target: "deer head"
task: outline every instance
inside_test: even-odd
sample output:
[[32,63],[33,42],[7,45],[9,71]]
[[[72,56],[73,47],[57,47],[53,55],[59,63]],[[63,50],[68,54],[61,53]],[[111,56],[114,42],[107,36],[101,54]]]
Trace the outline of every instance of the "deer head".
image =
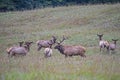
[[115,45],[118,40],[119,39],[113,39],[112,40],[114,43]]
[[97,35],[99,38],[99,40],[102,40],[103,34],[97,34]]
[[58,44],[53,48],[57,49],[61,49],[62,45],[60,44],[65,40],[69,38],[65,38],[63,34],[63,39],[58,42],[55,42]]
[[30,48],[30,47],[33,42],[27,42],[26,40],[25,45],[28,49],[29,52]]

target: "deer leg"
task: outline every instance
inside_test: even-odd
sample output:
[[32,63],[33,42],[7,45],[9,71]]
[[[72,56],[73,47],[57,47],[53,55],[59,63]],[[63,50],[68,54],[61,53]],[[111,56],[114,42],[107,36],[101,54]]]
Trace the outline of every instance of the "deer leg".
[[47,58],[48,57],[45,53],[44,57]]
[[69,55],[65,55],[65,58],[69,57],[67,56]]
[[116,52],[116,50],[113,50],[113,54],[117,53]]
[[48,54],[50,52],[46,52],[44,56],[45,58],[49,57]]
[[106,48],[109,53],[109,47],[106,47]]
[[100,53],[104,47],[104,45],[101,45],[100,48]]
[[111,54],[111,50],[109,50],[109,54]]
[[13,53],[13,56],[16,56],[16,53]]
[[8,57],[10,57],[11,51],[8,52]]
[[86,57],[86,55],[84,54],[82,54],[82,57]]
[[9,52],[11,53],[7,56],[12,57],[13,57],[14,52],[13,54],[13,52]]
[[101,46],[100,48],[100,53],[101,51]]
[[73,55],[68,55],[71,57],[73,57]]

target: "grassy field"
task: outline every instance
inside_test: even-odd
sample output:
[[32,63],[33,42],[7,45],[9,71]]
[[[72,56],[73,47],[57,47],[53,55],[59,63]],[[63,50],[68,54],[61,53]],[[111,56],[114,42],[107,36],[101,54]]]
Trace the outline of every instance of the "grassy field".
[[[104,4],[106,5],[102,5],[72,6],[66,7],[48,8],[28,11],[18,12],[20,11],[12,12],[0,13],[0,80],[120,80],[120,9],[120,4],[108,4],[110,5]],[[79,56],[70,57],[66,58],[62,55],[56,50],[53,49],[53,53],[52,57],[48,58],[44,58],[43,49],[41,51],[37,51],[37,47],[36,44],[32,44],[31,50],[26,56],[22,57],[16,57],[8,58],[8,56],[5,49],[11,47],[9,46],[18,45],[19,40],[20,41],[31,41],[36,42],[37,40],[46,39],[51,39],[51,35],[57,36],[59,41],[61,39],[63,35],[67,36],[69,39],[63,42],[64,45],[79,45],[79,44],[87,48],[86,54],[87,58],[83,58]],[[115,53],[113,54],[108,54],[105,50],[101,52],[99,50],[97,33],[103,33],[104,35],[104,39],[109,41],[112,42],[111,39],[115,38],[119,39],[117,43],[117,48]]]

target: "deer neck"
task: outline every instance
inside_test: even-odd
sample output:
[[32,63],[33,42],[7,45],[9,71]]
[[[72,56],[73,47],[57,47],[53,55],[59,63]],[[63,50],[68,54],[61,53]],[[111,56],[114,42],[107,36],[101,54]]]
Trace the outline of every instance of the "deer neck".
[[64,54],[64,47],[62,46],[61,45],[59,49],[58,47],[58,51],[63,54]]
[[116,42],[113,43],[115,47],[116,49]]
[[115,41],[112,43],[116,45],[116,41]]
[[30,51],[30,47],[28,46],[24,46],[25,50],[29,52]]
[[54,44],[54,40],[50,40],[50,43],[48,44]]
[[100,36],[99,39],[101,42],[103,40]]

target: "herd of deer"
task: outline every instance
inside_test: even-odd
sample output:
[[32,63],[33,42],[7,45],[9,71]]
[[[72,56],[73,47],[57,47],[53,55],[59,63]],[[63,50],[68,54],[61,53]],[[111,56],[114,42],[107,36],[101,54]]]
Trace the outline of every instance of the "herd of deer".
[[102,39],[103,35],[104,34],[97,34],[97,35],[99,38],[99,42],[100,52],[102,48],[103,50],[105,47],[110,54],[111,54],[111,51],[114,51],[116,48],[116,41],[117,43],[118,39],[112,39],[113,43],[111,43],[107,41]]
[[[61,41],[57,42],[57,38],[54,36],[53,35],[51,40],[40,40],[36,42],[38,49],[37,49],[38,51],[42,49],[40,48],[45,48],[44,50],[44,54],[46,58],[51,56],[52,54],[52,45],[56,44],[54,48],[55,49],[56,49],[62,54],[66,56],[64,57],[72,56],[76,56],[78,55],[82,57],[86,57],[85,52],[86,52],[86,48],[80,45],[73,46],[71,45],[67,46],[69,45],[64,45],[60,44],[65,40],[68,39],[63,36],[63,39]],[[14,46],[7,49],[8,56],[12,56],[11,57],[13,56],[20,55],[25,55],[30,51],[30,47],[33,42],[25,42],[21,41],[23,42],[19,42],[19,46]],[[106,48],[108,50],[106,51],[115,50],[116,48],[116,43],[118,40],[119,39],[114,40],[116,39],[111,39],[115,42],[111,43],[109,43],[109,42],[102,39],[103,35],[104,34],[97,34],[97,35],[99,38],[99,42],[100,52],[102,48]]]

